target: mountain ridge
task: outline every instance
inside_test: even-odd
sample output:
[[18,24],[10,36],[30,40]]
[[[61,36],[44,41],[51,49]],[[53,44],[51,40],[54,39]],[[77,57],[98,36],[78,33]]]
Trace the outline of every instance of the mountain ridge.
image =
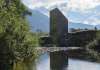
[[[38,11],[34,10],[29,10],[32,12],[32,16],[27,16],[27,19],[30,24],[31,28],[31,31],[36,32],[37,30],[41,30],[43,32],[49,32],[49,24],[50,26],[49,21],[49,17]],[[94,29],[95,27],[95,26],[87,24],[80,23],[70,22],[69,21],[68,26],[69,30],[71,28],[79,29],[77,28],[83,29],[87,28],[88,29]],[[97,29],[100,29],[100,25],[96,25]]]

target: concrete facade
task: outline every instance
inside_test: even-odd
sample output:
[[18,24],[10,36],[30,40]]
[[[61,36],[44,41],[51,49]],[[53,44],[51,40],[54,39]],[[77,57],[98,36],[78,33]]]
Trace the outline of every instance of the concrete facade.
[[66,36],[67,38],[68,28],[68,19],[61,13],[59,9],[56,8],[50,11],[50,35],[52,39],[54,44],[58,47],[62,46],[66,46],[65,41]]

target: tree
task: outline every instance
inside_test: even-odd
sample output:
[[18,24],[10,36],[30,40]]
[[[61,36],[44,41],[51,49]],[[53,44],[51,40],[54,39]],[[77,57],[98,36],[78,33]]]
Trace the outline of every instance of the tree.
[[70,32],[75,32],[76,30],[77,29],[71,28],[70,27]]
[[97,27],[95,25],[95,30],[97,30]]
[[0,69],[5,70],[9,70],[12,66],[14,61],[19,60],[27,61],[25,60],[33,57],[35,56],[35,55],[34,51],[31,49],[35,49],[32,47],[35,47],[34,43],[34,39],[32,38],[33,36],[31,32],[30,33],[29,25],[26,20],[25,17],[27,9],[24,6],[20,1],[21,0],[0,0],[0,50],[1,48],[0,53],[1,54],[3,55],[0,55],[0,60],[4,60],[2,61],[0,61]]

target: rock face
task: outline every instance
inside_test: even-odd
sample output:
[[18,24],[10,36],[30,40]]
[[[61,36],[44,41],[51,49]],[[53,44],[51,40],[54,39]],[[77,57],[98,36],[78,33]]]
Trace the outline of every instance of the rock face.
[[52,39],[54,44],[58,47],[63,47],[64,46],[65,47],[66,46],[65,41],[66,36],[67,38],[68,28],[68,21],[66,17],[60,12],[61,11],[56,8],[50,11],[50,35]]

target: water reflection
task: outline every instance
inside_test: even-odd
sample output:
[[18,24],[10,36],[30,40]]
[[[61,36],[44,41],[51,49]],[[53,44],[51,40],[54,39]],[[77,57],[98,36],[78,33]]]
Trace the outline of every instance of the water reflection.
[[36,65],[37,70],[50,70],[50,61],[49,54],[43,54],[45,55],[41,55],[39,59],[38,58],[37,67]]
[[100,70],[100,64],[99,63],[95,63],[84,61],[72,59],[69,59],[69,63],[68,70]]
[[[68,62],[69,62],[68,65],[69,63],[68,67],[65,67],[64,70],[100,70],[100,64],[99,63],[95,63],[84,61],[73,59],[69,59]],[[48,54],[46,54],[42,55],[39,59],[39,60],[37,64],[37,70],[50,70],[50,58]]]
[[68,57],[66,55],[65,51],[56,51],[54,52],[50,52],[50,69],[53,70],[66,70],[63,68],[68,67]]

